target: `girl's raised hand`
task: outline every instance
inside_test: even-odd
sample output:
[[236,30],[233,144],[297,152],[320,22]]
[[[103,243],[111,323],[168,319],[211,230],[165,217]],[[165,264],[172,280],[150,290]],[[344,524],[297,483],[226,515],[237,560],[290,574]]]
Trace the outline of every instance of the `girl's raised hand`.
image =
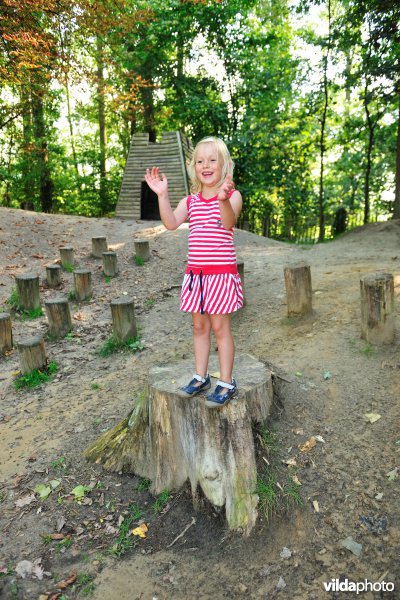
[[234,184],[231,177],[227,175],[227,177],[219,189],[218,192],[217,196],[218,200],[226,201],[229,197],[229,193],[234,189]]
[[167,192],[168,188],[168,182],[166,177],[164,173],[160,174],[158,166],[151,169],[146,169],[145,179],[151,190],[157,194],[158,196],[163,194]]

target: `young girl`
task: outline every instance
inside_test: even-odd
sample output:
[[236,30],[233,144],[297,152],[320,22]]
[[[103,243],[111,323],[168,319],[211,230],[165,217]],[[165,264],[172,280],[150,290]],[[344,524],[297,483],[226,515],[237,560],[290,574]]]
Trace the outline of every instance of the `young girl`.
[[175,210],[172,210],[169,199],[167,178],[155,167],[146,171],[145,180],[158,197],[161,220],[167,229],[174,230],[189,218],[189,250],[188,263],[182,286],[180,310],[192,313],[194,342],[195,372],[192,380],[182,390],[190,397],[211,387],[208,369],[212,329],[217,341],[221,377],[213,393],[207,395],[206,404],[209,408],[224,406],[237,393],[237,386],[232,374],[234,359],[234,343],[230,325],[230,314],[243,306],[243,291],[237,268],[235,251],[233,243],[233,228],[241,211],[242,199],[240,192],[235,189],[232,181],[233,163],[225,143],[218,138],[208,137],[197,143],[189,168],[189,173],[192,183],[193,194],[181,200]]

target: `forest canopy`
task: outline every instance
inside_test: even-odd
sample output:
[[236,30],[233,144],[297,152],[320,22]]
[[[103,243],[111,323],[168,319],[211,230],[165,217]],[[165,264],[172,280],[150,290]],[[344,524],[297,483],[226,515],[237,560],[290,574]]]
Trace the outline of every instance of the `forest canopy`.
[[113,216],[132,133],[146,131],[153,142],[165,131],[181,130],[195,143],[205,135],[217,135],[227,141],[236,165],[234,182],[244,195],[243,218],[253,231],[287,239],[298,239],[301,230],[312,225],[318,241],[341,231],[345,222],[364,223],[381,218],[400,218],[400,4],[386,0],[262,0],[152,0],[147,2],[131,0],[0,0],[0,206],[91,216]]

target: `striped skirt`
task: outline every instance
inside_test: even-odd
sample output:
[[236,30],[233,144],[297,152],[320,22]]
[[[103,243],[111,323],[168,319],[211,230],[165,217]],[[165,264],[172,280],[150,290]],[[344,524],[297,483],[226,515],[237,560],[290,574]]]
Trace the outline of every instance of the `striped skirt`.
[[188,273],[184,277],[181,291],[180,304],[180,310],[186,312],[197,313],[220,314],[226,314],[235,312],[243,306],[243,292],[241,280],[239,274],[235,274],[229,273],[204,275]]

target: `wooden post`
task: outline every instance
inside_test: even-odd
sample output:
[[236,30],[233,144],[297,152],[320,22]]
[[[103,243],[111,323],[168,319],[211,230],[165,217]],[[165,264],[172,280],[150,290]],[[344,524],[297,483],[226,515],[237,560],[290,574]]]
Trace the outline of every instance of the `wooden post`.
[[31,274],[26,274],[24,275],[17,275],[15,278],[19,298],[22,308],[27,311],[35,310],[40,308],[39,278],[39,276]]
[[61,263],[63,267],[73,266],[74,264],[74,249],[70,246],[60,247],[60,255]]
[[82,301],[87,299],[91,297],[92,291],[92,275],[90,270],[83,269],[79,269],[73,272],[74,278],[75,297],[78,301]]
[[360,279],[361,307],[361,336],[368,342],[374,344],[389,344],[393,342],[395,334],[394,293],[394,282],[393,275],[388,273],[375,273],[366,275]]
[[47,363],[46,351],[43,338],[42,336],[37,336],[23,340],[17,343],[17,347],[19,354],[21,373],[24,375],[36,369],[41,369],[45,367]]
[[137,332],[133,300],[123,296],[113,300],[110,303],[111,307],[113,326],[113,333],[116,338],[124,342],[131,338],[136,338]]
[[145,240],[136,240],[134,241],[135,253],[136,257],[140,258],[144,261],[142,262],[147,262],[150,258],[150,256],[149,241]]
[[49,335],[54,338],[59,339],[64,337],[68,332],[72,330],[72,321],[68,302],[67,298],[53,298],[45,301],[45,308],[49,325]]
[[311,273],[310,266],[304,263],[298,263],[284,268],[284,274],[287,299],[287,308],[288,316],[295,316],[306,315],[312,312],[312,294]]
[[56,264],[54,264],[46,266],[46,277],[48,285],[50,288],[54,288],[60,285],[61,283],[61,269],[60,265]]
[[97,258],[101,258],[103,253],[108,251],[108,247],[106,237],[92,237],[92,256],[96,257]]
[[117,255],[115,252],[103,252],[102,256],[103,258],[103,269],[104,275],[112,277],[116,276],[118,272]]
[[11,317],[9,313],[0,313],[0,354],[4,354],[9,351],[13,348],[13,343],[12,326]]
[[243,292],[243,306],[246,304],[245,293],[244,270],[244,261],[240,259],[238,259],[237,262],[237,267],[239,275],[241,280]]
[[[235,360],[235,373],[239,387],[239,395],[223,408],[210,410],[205,406],[203,394],[189,399],[179,391],[179,387],[187,382],[188,375],[193,369],[192,359],[150,369],[148,394],[142,395],[126,419],[98,439],[85,453],[88,459],[102,464],[106,469],[135,473],[152,481],[151,490],[155,495],[166,489],[177,490],[189,480],[196,505],[198,486],[214,506],[224,507],[229,527],[249,534],[256,522],[258,497],[255,491],[257,482],[256,455],[252,426],[256,423],[265,423],[269,415],[273,397],[271,374],[261,362],[246,354],[238,354]],[[218,357],[213,354],[210,359],[210,372],[218,368]]]

